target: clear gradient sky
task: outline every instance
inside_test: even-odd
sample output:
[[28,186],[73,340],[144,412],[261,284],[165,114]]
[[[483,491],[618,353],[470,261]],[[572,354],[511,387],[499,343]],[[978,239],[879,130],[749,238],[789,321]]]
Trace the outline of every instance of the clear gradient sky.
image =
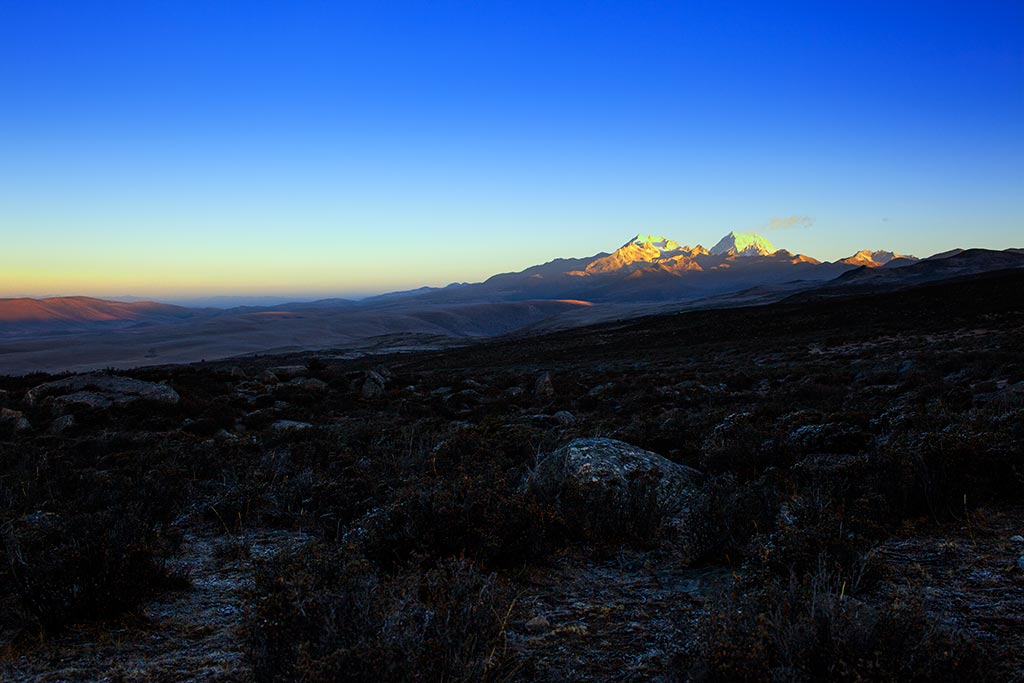
[[774,217],[813,216],[813,225],[765,233],[776,245],[828,260],[869,246],[925,255],[956,246],[1024,247],[1024,4],[1018,0],[955,2],[529,2],[248,2],[3,0],[0,4],[0,296],[72,294],[172,297],[228,294],[347,295],[474,280],[563,256],[582,256],[615,248],[636,233],[660,233],[685,243],[710,245],[730,230],[760,230]]

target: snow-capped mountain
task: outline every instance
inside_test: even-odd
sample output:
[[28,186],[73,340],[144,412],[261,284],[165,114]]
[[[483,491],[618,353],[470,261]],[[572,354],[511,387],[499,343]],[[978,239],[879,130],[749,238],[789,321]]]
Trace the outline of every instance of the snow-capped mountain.
[[611,254],[599,257],[588,263],[583,270],[569,271],[570,275],[583,276],[630,272],[651,268],[673,271],[682,270],[699,270],[700,266],[693,260],[696,256],[707,255],[708,251],[699,245],[695,247],[681,246],[676,242],[662,236],[644,235],[637,235]]
[[918,260],[917,257],[910,255],[903,255],[888,251],[879,250],[873,251],[865,249],[857,252],[853,255],[840,260],[837,262],[855,266],[880,267],[884,266],[898,260],[907,262],[899,265],[907,265]]
[[[480,283],[452,286],[415,296],[415,301],[425,304],[433,303],[518,301],[555,299],[600,303],[686,302],[721,295],[730,295],[756,288],[761,292],[794,291],[811,288],[853,270],[900,271],[919,262],[915,258],[881,250],[866,250],[841,261],[829,262],[776,247],[765,237],[752,233],[730,232],[709,250],[700,245],[690,246],[662,235],[638,234],[610,253],[599,253],[589,257],[557,259],[516,272],[495,275]],[[399,302],[409,301],[410,297],[398,297]]]
[[742,233],[730,232],[719,241],[709,252],[713,255],[764,256],[774,254],[777,250],[768,239],[753,233]]
[[823,263],[811,257],[775,248],[768,239],[756,234],[732,232],[722,238],[711,251],[700,245],[690,246],[661,235],[638,234],[611,253],[602,253],[583,258],[559,259],[518,272],[495,275],[484,282],[436,292],[421,297],[423,301],[483,301],[557,298],[598,302],[631,302],[685,300],[738,291],[754,286],[795,281],[817,281],[830,279],[854,267],[848,264]]

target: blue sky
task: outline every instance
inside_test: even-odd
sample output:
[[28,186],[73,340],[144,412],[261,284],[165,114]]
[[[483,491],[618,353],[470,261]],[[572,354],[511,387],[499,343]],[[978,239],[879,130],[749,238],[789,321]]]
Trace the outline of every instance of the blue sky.
[[1017,2],[706,3],[586,2],[419,3],[257,2],[8,2],[0,5],[0,295],[71,294],[169,296],[257,293],[295,295],[353,294],[473,280],[555,258],[614,249],[638,231],[709,246],[729,230],[762,230],[774,217],[811,216],[813,225],[765,233],[778,246],[832,260],[869,246],[925,255],[956,246],[1024,247],[1024,4]]

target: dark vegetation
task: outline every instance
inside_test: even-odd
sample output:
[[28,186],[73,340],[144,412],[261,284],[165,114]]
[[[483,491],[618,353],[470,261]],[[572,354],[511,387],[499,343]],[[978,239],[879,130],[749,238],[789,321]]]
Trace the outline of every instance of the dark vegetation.
[[[1003,274],[848,300],[690,313],[488,343],[440,352],[343,359],[326,354],[264,357],[120,373],[170,384],[182,398],[175,406],[137,402],[101,409],[25,402],[25,392],[50,377],[0,378],[0,407],[21,412],[32,428],[17,428],[12,415],[0,423],[0,625],[9,657],[26,657],[68,627],[135,614],[155,595],[188,588],[189,577],[174,565],[183,534],[222,535],[222,559],[252,566],[253,581],[237,635],[247,663],[225,677],[263,681],[746,680],[1020,680],[1024,627],[1020,614],[987,618],[999,601],[1024,606],[1024,546],[1007,541],[1024,527],[1024,278],[1020,273]],[[669,524],[651,505],[650,482],[633,480],[629,505],[586,511],[570,499],[541,497],[523,482],[538,460],[575,437],[616,438],[704,472],[682,524]],[[598,632],[598,620],[538,624],[533,606],[569,588],[549,578],[580,573],[588,586],[615,579],[587,568],[628,566],[653,576],[720,571],[730,578],[698,598],[680,593],[675,605],[610,635]],[[299,532],[307,542],[276,555],[254,556],[236,541],[253,528]],[[988,561],[989,602],[968,599],[958,570],[968,558]],[[609,648],[636,648],[641,664],[627,670],[604,658]],[[75,419],[59,431],[50,427],[63,414]],[[654,624],[671,638],[654,643]]]

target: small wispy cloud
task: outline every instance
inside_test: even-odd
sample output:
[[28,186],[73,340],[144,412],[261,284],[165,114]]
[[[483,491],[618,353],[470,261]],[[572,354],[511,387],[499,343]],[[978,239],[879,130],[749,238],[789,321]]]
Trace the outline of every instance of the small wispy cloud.
[[795,215],[782,218],[778,216],[772,216],[770,221],[763,228],[769,232],[773,230],[788,230],[800,227],[809,227],[814,224],[814,219],[809,216],[800,216]]
[[788,217],[772,217],[769,223],[765,225],[763,229],[767,231],[802,228],[810,228],[816,220],[812,217],[806,216],[793,215]]

